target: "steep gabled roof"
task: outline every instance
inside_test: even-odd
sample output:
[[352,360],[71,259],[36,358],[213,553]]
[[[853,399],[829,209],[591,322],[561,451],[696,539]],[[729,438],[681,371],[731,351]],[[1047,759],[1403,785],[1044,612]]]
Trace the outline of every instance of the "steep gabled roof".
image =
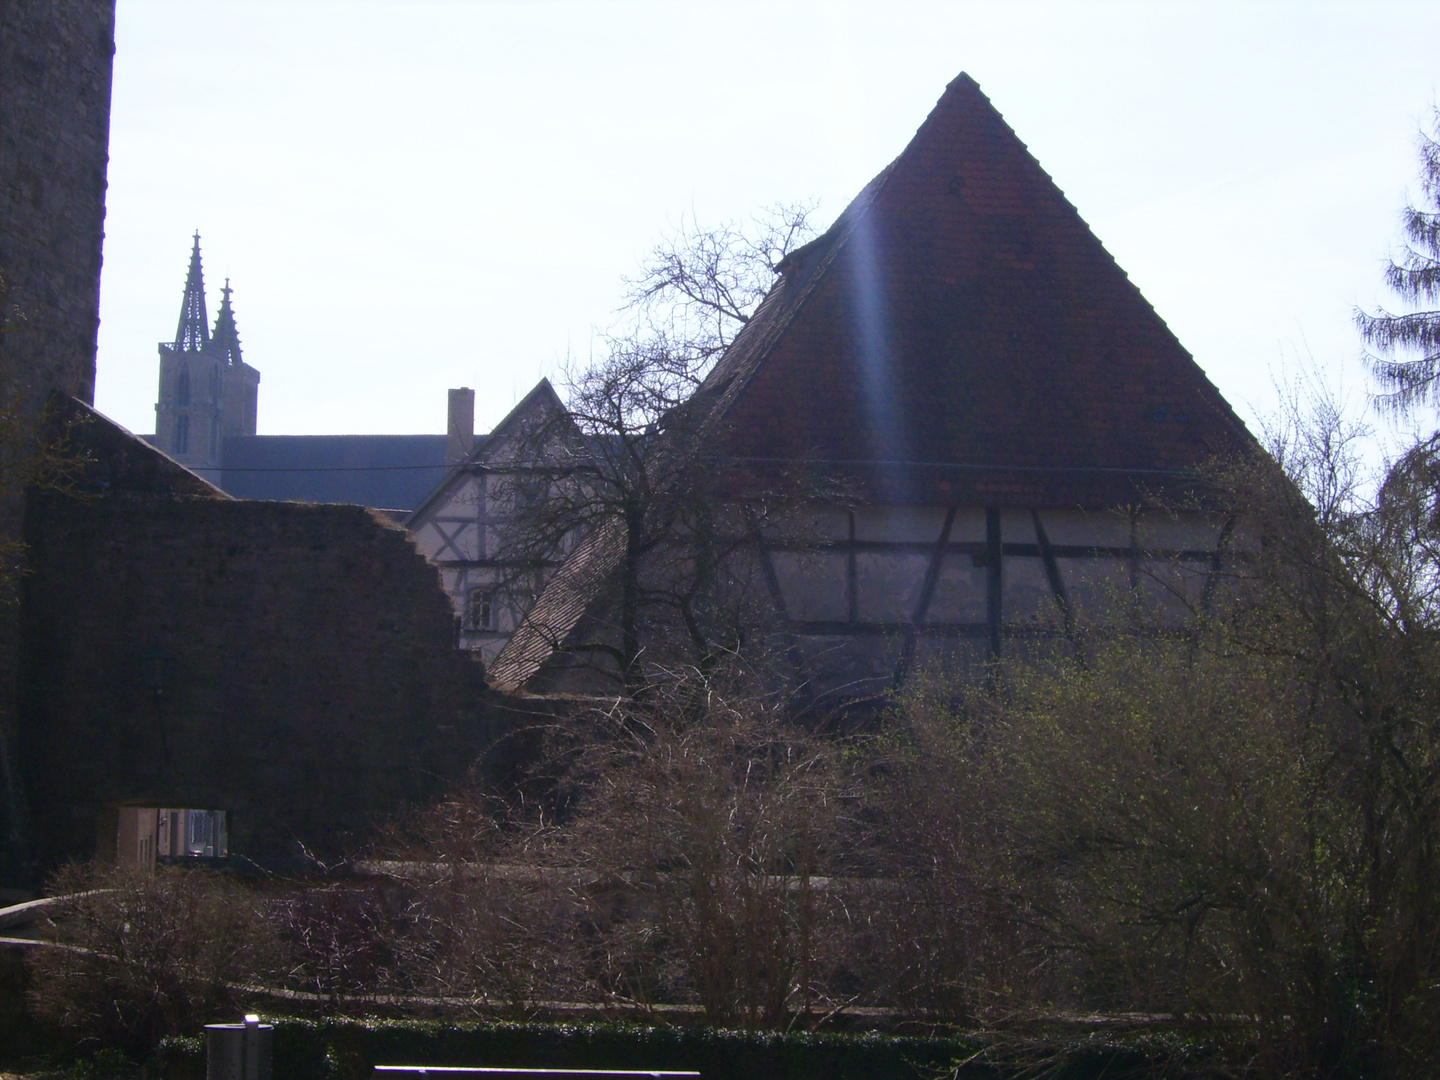
[[524,686],[565,642],[617,569],[625,550],[625,536],[620,521],[612,518],[601,522],[596,529],[582,540],[549,582],[487,673],[492,685],[511,693]]
[[705,452],[765,469],[800,462],[829,466],[857,477],[878,497],[934,502],[1112,505],[1172,484],[1217,454],[1254,445],[1242,423],[977,86],[963,73],[951,84],[903,153],[864,190],[823,237],[787,258],[776,287],[699,392],[714,401]]
[[407,526],[417,521],[453,487],[456,478],[475,469],[505,465],[515,452],[518,444],[530,434],[527,425],[542,426],[555,417],[568,415],[548,378],[542,378],[512,409],[488,435],[477,438],[474,449],[466,459],[451,466],[416,505],[406,521]]
[[[904,151],[863,189],[824,235],[784,259],[777,284],[685,408],[686,430],[697,431],[693,450],[726,463],[725,476],[758,477],[766,489],[789,476],[826,476],[857,497],[945,504],[1098,507],[1132,504],[1156,493],[1189,490],[1200,467],[1217,456],[1255,446],[1244,425],[970,77],[962,73],[951,84]],[[609,526],[571,555],[491,669],[497,683],[511,688],[525,684],[578,623],[619,559],[601,540],[624,543]]]

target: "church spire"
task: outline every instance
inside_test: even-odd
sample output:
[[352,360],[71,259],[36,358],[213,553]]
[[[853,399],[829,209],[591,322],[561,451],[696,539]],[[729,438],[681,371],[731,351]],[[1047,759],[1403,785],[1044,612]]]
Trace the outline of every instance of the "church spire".
[[228,366],[237,366],[242,363],[241,350],[230,299],[232,291],[227,277],[222,292],[222,300],[209,346],[209,352]]
[[194,236],[194,242],[174,348],[178,352],[200,352],[206,347],[209,337],[198,229]]

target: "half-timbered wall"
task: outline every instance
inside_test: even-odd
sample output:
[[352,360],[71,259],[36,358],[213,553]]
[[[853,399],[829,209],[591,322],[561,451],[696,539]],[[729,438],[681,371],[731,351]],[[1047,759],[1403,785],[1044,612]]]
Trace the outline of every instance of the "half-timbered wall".
[[[1065,653],[1083,636],[1096,630],[1176,630],[1203,608],[1225,568],[1224,557],[1249,543],[1222,516],[1192,511],[871,504],[855,506],[809,505],[771,519],[752,541],[736,540],[707,611],[724,624],[713,627],[725,641],[733,638],[731,623],[742,619],[750,659],[789,667],[793,685],[807,695],[852,700],[892,689],[917,672],[980,679],[990,658]],[[613,690],[618,675],[608,646],[618,644],[614,595],[592,607],[569,644],[527,686],[543,693]],[[690,642],[680,621],[662,603],[642,615],[642,643],[648,663],[685,662]],[[652,572],[663,574],[672,561],[661,556]]]
[[762,547],[765,576],[791,636],[791,654],[803,670],[797,673],[816,690],[864,692],[894,682],[910,669],[941,666],[975,671],[990,657],[1066,643],[1081,626],[1137,617],[1158,626],[1178,626],[1201,606],[1229,536],[1224,521],[1212,515],[1151,510],[1072,510],[999,507],[895,505],[806,509],[765,532]]
[[442,583],[455,611],[458,646],[479,654],[487,667],[498,656],[529,609],[543,581],[504,556],[515,547],[507,533],[515,519],[514,500],[530,489],[527,476],[537,456],[544,457],[544,439],[565,437],[564,408],[547,380],[541,380],[488,435],[474,440],[469,456],[455,465],[405,522],[418,548],[440,568]]
[[457,621],[459,646],[478,653],[487,664],[497,656],[533,600],[534,590],[518,579],[512,567],[502,558],[503,530],[509,515],[505,502],[515,485],[504,481],[503,475],[477,468],[457,475],[444,492],[432,501],[422,516],[409,524],[416,544],[440,568],[443,587],[451,599]]

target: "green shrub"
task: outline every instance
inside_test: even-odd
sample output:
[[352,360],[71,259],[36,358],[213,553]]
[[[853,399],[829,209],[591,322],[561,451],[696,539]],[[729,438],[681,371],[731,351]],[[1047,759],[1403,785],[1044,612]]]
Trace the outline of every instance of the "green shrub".
[[160,868],[152,874],[129,868],[75,866],[64,869],[51,881],[50,892],[67,898],[40,928],[51,947],[30,949],[26,959],[31,981],[29,1000],[34,1014],[72,1034],[80,1045],[119,1049],[139,1058],[166,1036],[195,1033],[204,1023],[232,1018],[240,1012],[241,991],[236,989],[273,963],[274,942],[255,912],[251,895],[223,876],[195,870]]
[[[541,1068],[699,1070],[705,1080],[918,1080],[951,1074],[962,1080],[985,1080],[1045,1074],[1077,1080],[1149,1075],[1158,1057],[1175,1054],[1168,1045],[1159,1053],[1096,1043],[1061,1056],[1044,1047],[987,1053],[986,1043],[972,1039],[907,1037],[882,1034],[831,1034],[766,1032],[699,1028],[664,1028],[617,1024],[506,1023],[461,1025],[421,1021],[342,1020],[328,1021],[276,1020],[274,1075],[289,1080],[370,1080],[375,1064],[478,1065]],[[162,1044],[152,1060],[162,1080],[197,1080],[203,1073],[204,1049],[200,1039],[171,1039]]]

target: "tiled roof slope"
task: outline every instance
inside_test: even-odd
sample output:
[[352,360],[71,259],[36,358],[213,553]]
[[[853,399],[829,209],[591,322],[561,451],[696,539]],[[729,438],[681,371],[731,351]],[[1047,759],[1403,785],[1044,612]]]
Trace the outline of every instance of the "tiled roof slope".
[[861,193],[826,235],[786,260],[781,281],[697,396],[714,400],[706,452],[766,470],[788,462],[822,462],[861,481],[872,496],[922,501],[1113,506],[1184,480],[1182,474],[1221,453],[1254,445],[1242,423],[973,81],[962,73],[950,86],[902,154]]
[[487,673],[492,685],[508,692],[518,690],[533,678],[561,645],[565,643],[617,568],[625,550],[625,536],[618,520],[608,519],[580,543],[546,586],[533,607]]

